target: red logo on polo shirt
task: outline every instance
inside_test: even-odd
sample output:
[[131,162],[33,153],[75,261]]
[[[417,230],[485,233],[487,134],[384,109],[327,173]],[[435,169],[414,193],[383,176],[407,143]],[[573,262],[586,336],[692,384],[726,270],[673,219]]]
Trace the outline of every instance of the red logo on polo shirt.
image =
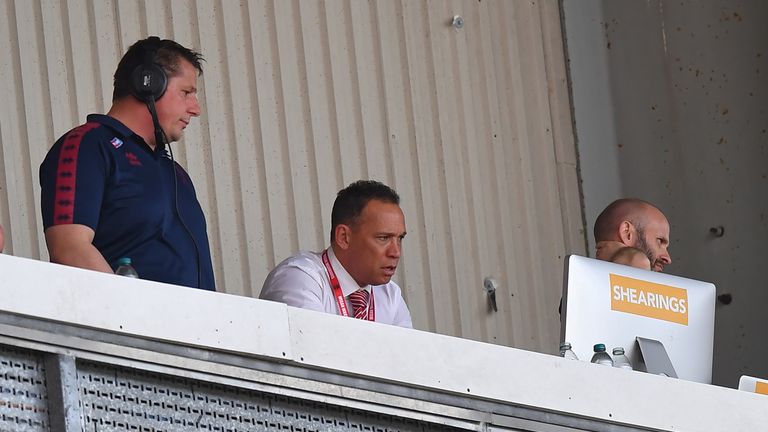
[[141,162],[135,154],[131,152],[126,152],[125,154],[128,161],[130,165],[135,166],[142,166]]

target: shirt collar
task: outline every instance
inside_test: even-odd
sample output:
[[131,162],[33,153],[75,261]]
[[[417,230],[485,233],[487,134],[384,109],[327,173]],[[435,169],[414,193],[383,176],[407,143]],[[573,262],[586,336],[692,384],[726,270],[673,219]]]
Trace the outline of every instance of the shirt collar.
[[361,288],[339,261],[335,255],[332,247],[328,247],[327,250],[330,262],[339,281],[343,293],[345,297],[358,290],[363,289],[370,292],[371,288],[371,285],[367,285]]
[[150,153],[156,156],[161,156],[161,151],[156,148],[154,152],[141,136],[137,134],[120,121],[108,115],[98,114],[90,114],[86,117],[88,122],[95,122],[106,126],[124,138],[128,138],[133,140]]

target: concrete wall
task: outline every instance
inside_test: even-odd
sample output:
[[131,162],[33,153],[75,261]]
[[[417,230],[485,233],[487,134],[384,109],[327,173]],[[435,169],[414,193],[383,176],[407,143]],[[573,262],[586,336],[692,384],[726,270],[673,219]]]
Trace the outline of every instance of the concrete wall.
[[[731,294],[732,303],[717,302],[713,382],[734,387],[742,373],[768,377],[768,351],[763,332],[768,326],[768,317],[762,308],[768,303],[768,293],[762,272],[768,257],[764,244],[768,236],[768,116],[768,26],[768,4],[761,1],[563,1],[566,40],[573,88],[574,109],[587,227],[591,227],[599,211],[614,198],[632,196],[655,202],[670,218],[672,265],[667,270],[674,274],[716,283],[719,294]],[[724,236],[711,235],[710,228],[724,226]]]

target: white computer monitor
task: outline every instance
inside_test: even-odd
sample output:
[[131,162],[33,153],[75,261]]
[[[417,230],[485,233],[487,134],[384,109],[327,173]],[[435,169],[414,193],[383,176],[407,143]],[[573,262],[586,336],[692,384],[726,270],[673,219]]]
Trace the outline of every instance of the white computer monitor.
[[561,318],[561,340],[569,342],[580,360],[588,361],[592,358],[594,344],[604,343],[609,353],[615,347],[623,347],[631,362],[637,367],[641,360],[636,337],[661,341],[679,378],[704,383],[711,383],[713,350],[715,304],[716,290],[713,284],[666,274],[649,271],[570,254],[565,261],[564,291]]
[[739,390],[756,393],[766,395],[768,395],[768,380],[760,378],[745,375],[741,375],[739,382],[738,389]]

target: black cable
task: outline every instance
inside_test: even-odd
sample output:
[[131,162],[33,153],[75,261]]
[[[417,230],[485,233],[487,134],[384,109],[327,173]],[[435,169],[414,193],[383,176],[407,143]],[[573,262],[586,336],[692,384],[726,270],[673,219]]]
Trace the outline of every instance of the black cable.
[[197,288],[202,288],[202,275],[200,249],[194,235],[182,217],[179,209],[178,188],[178,181],[175,168],[176,165],[172,150],[166,134],[160,125],[156,111],[154,98],[150,96],[147,101],[147,105],[152,117],[155,133],[156,146],[159,147],[158,151],[164,151],[167,149],[170,156],[170,164],[174,185],[174,207],[176,216],[192,241],[195,249],[197,276]]
[[[193,243],[195,249],[195,253],[197,270],[197,287],[202,289],[202,275],[200,250],[195,237],[180,214],[178,195],[178,181],[175,168],[175,161],[172,150],[170,145],[166,145],[169,152],[171,161],[171,169],[173,174],[174,184],[174,202],[176,215],[181,223],[183,227],[190,237]],[[161,130],[163,137],[167,140],[164,131]]]

